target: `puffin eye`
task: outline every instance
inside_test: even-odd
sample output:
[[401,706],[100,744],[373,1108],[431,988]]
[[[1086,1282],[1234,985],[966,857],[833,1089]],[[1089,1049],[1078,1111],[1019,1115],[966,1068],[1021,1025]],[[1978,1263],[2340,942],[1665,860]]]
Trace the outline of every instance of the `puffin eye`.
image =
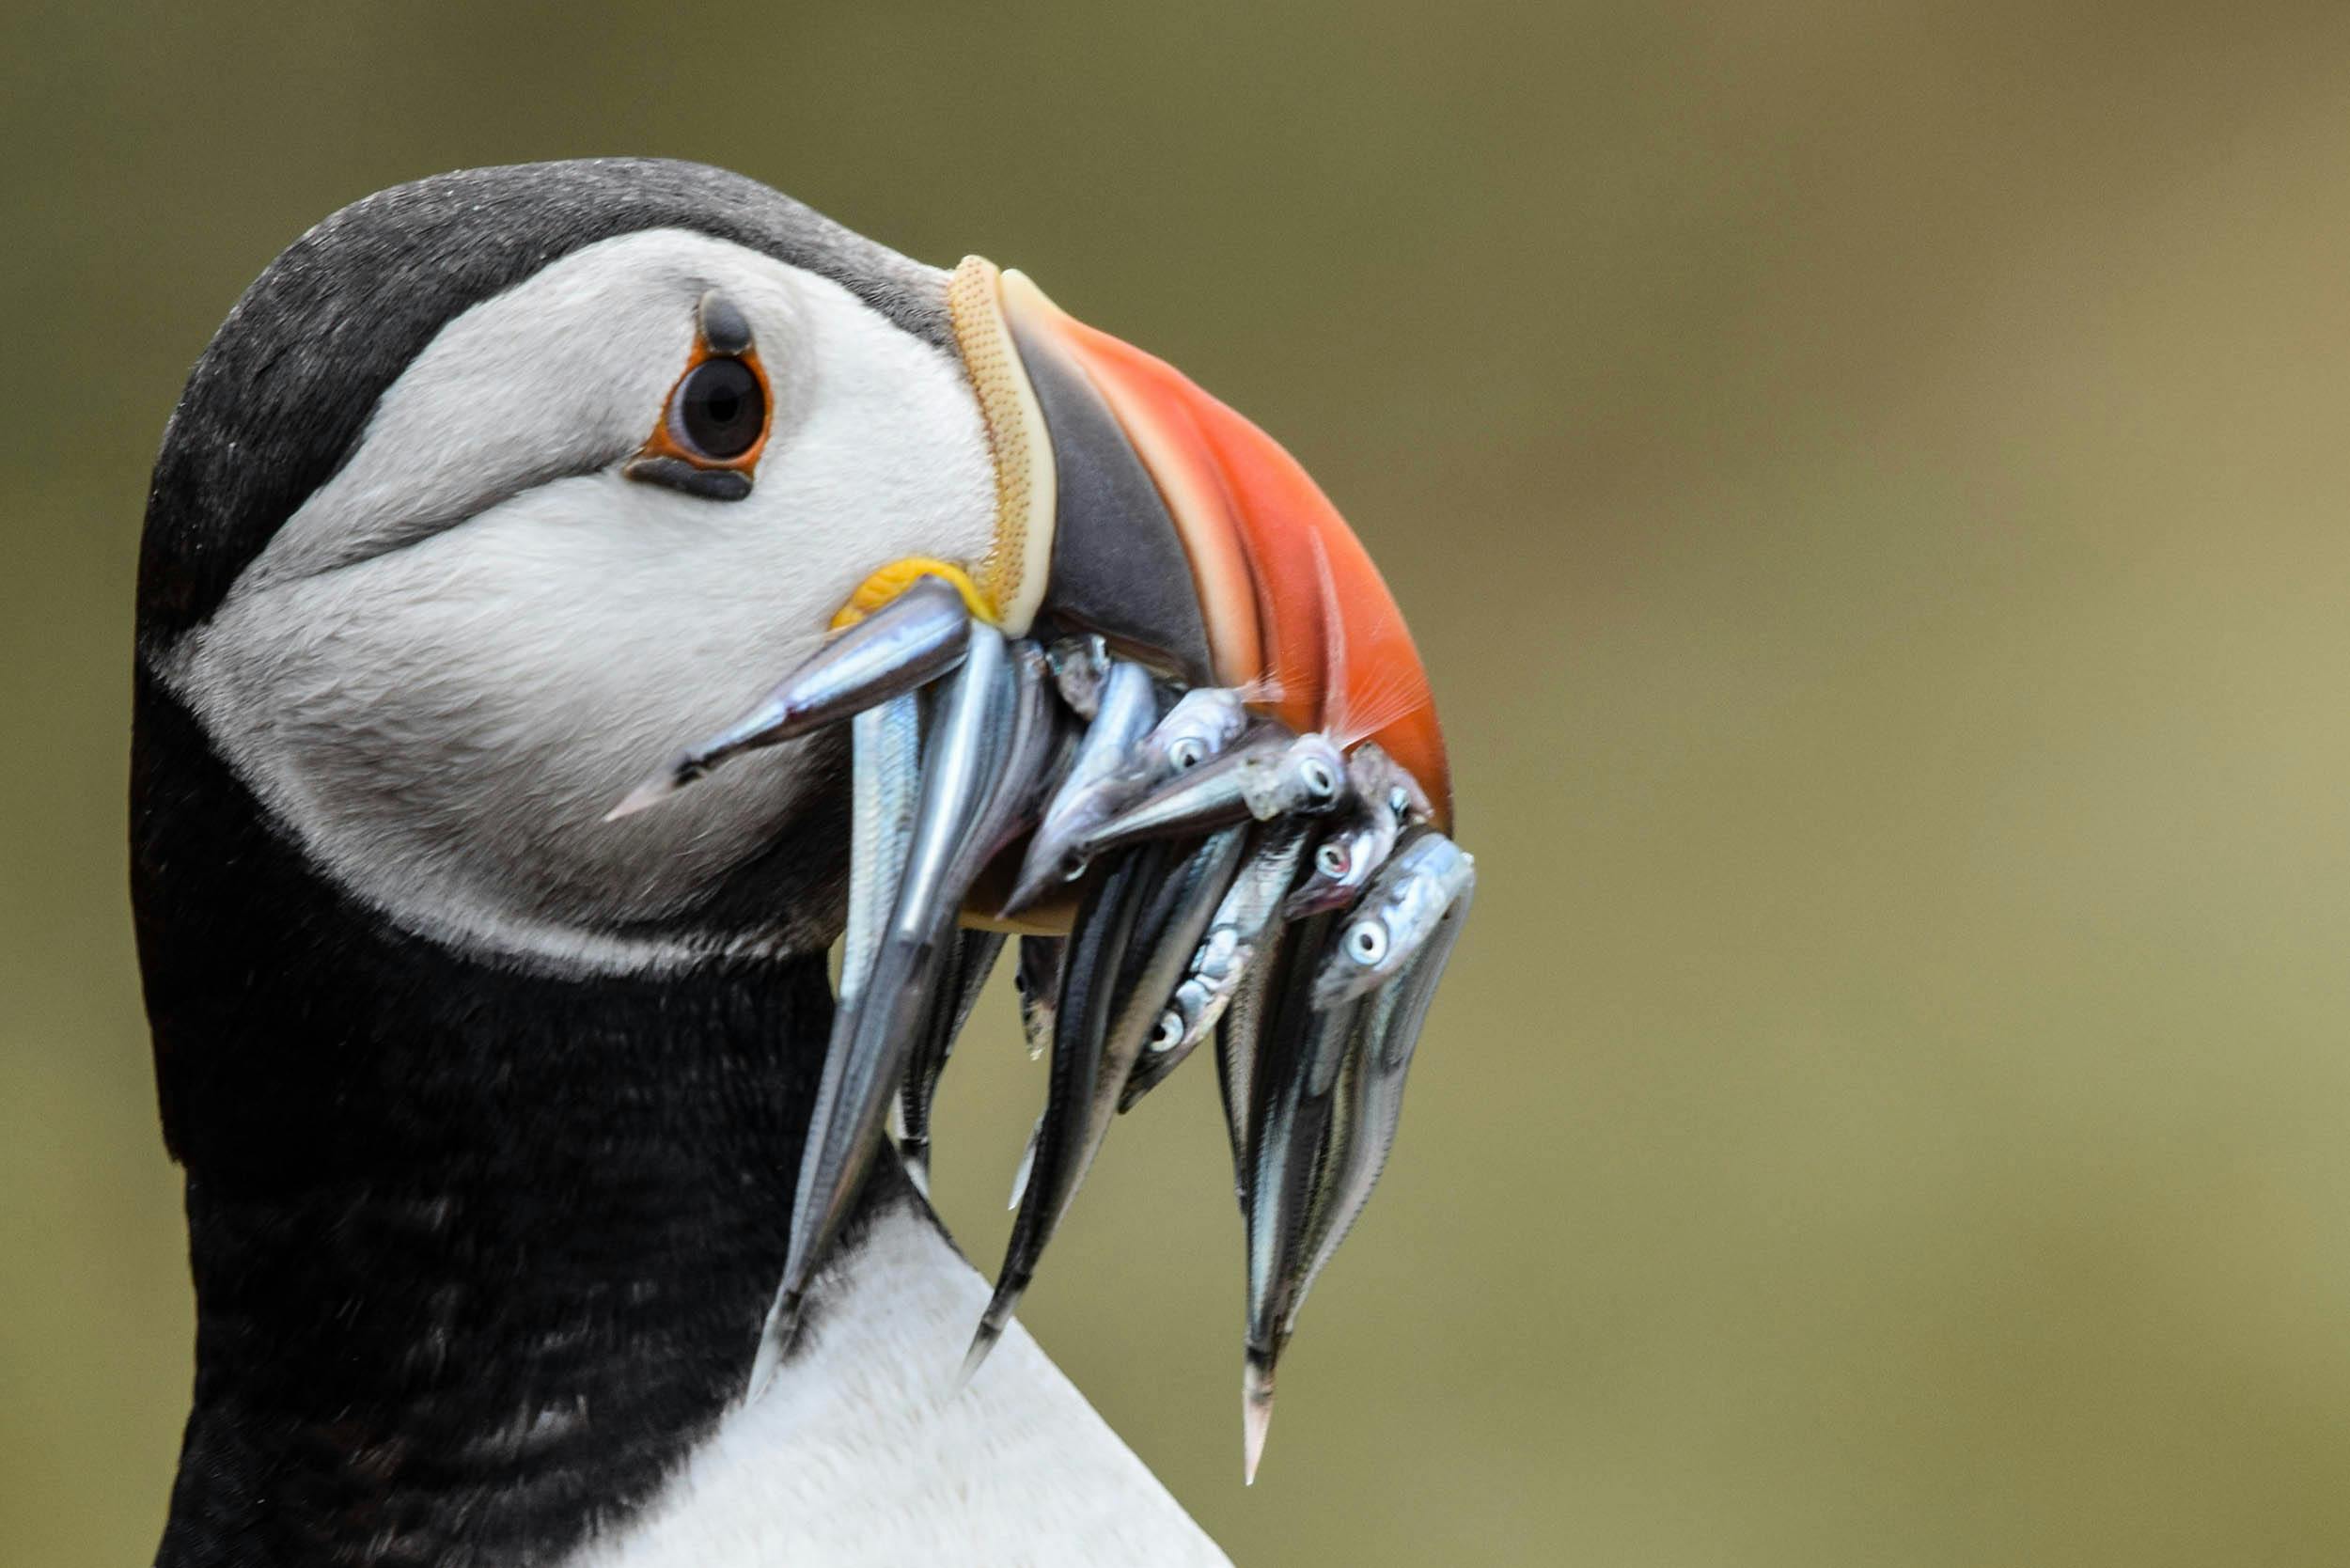
[[753,471],[768,432],[770,402],[765,372],[753,341],[750,323],[737,306],[715,290],[705,294],[698,305],[699,348],[660,410],[650,438],[621,470],[628,478],[674,489],[704,500],[740,501],[751,494]]
[[740,357],[712,357],[696,366],[679,384],[670,403],[670,434],[689,456],[721,463],[740,457],[754,446],[765,427],[766,395],[758,374]]

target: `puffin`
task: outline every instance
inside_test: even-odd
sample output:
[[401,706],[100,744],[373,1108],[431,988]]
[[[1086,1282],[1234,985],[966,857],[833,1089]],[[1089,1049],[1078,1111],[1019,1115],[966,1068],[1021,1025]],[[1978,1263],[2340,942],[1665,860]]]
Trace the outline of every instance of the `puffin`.
[[1159,360],[1063,313],[1026,276],[974,257],[948,270],[910,260],[746,177],[686,162],[599,159],[464,170],[389,188],[332,214],[283,251],[240,298],[189,374],[156,460],[138,564],[131,827],[136,933],[164,1141],[182,1169],[196,1322],[194,1394],[156,1564],[749,1568],[749,1564],[1217,1564],[1228,1560],[1014,1320],[964,1387],[952,1374],[990,1294],[897,1160],[864,1166],[785,1324],[776,1309],[836,1001],[827,953],[842,932],[852,836],[851,746],[838,727],[793,736],[635,815],[611,807],[682,740],[717,730],[853,616],[936,580],[1008,635],[1076,631],[1187,684],[1246,685],[1299,731],[1345,691],[1385,705],[1384,748],[1449,810],[1443,750],[1418,660],[1393,600],[1335,508],[1277,443]]

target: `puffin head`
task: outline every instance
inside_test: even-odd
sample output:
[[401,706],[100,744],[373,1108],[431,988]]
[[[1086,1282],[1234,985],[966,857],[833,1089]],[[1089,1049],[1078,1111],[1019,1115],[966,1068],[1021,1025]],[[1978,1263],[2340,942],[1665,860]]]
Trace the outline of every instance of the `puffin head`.
[[180,705],[275,825],[342,890],[404,932],[500,963],[592,973],[822,947],[838,931],[847,773],[838,738],[817,734],[714,778],[662,811],[607,823],[612,800],[676,746],[728,719],[851,615],[926,572],[955,582],[975,612],[1010,634],[1079,629],[1191,684],[1253,684],[1296,729],[1351,715],[1446,808],[1445,761],[1418,658],[1377,572],[1319,489],[1274,441],[1158,360],[1072,320],[1022,276],[973,257],[948,272],[909,261],[750,180],[692,164],[602,160],[462,171],[387,190],[341,211],[289,247],[244,294],[193,373],[158,462],[142,558],[138,629],[143,673]]

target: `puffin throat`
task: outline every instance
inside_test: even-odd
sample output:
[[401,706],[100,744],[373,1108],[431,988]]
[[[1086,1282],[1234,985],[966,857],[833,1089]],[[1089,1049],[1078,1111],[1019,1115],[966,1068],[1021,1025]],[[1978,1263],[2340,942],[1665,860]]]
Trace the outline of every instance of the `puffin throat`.
[[[165,1132],[183,1166],[197,1319],[196,1395],[160,1564],[546,1561],[645,1501],[744,1389],[784,1259],[793,1182],[833,1005],[822,954],[720,962],[656,974],[572,977],[531,972],[405,933],[321,878],[218,759],[180,702],[141,675],[133,766],[133,891]],[[896,1164],[881,1161],[868,1207],[892,1197]]]

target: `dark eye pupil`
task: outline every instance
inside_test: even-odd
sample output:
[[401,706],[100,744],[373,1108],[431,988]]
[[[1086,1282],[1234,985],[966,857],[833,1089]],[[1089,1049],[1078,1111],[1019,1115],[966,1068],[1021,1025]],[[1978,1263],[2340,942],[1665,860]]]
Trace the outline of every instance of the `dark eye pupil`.
[[765,421],[765,400],[757,375],[740,358],[721,357],[705,360],[688,375],[677,397],[676,416],[679,436],[697,455],[722,461],[741,456],[757,441]]

